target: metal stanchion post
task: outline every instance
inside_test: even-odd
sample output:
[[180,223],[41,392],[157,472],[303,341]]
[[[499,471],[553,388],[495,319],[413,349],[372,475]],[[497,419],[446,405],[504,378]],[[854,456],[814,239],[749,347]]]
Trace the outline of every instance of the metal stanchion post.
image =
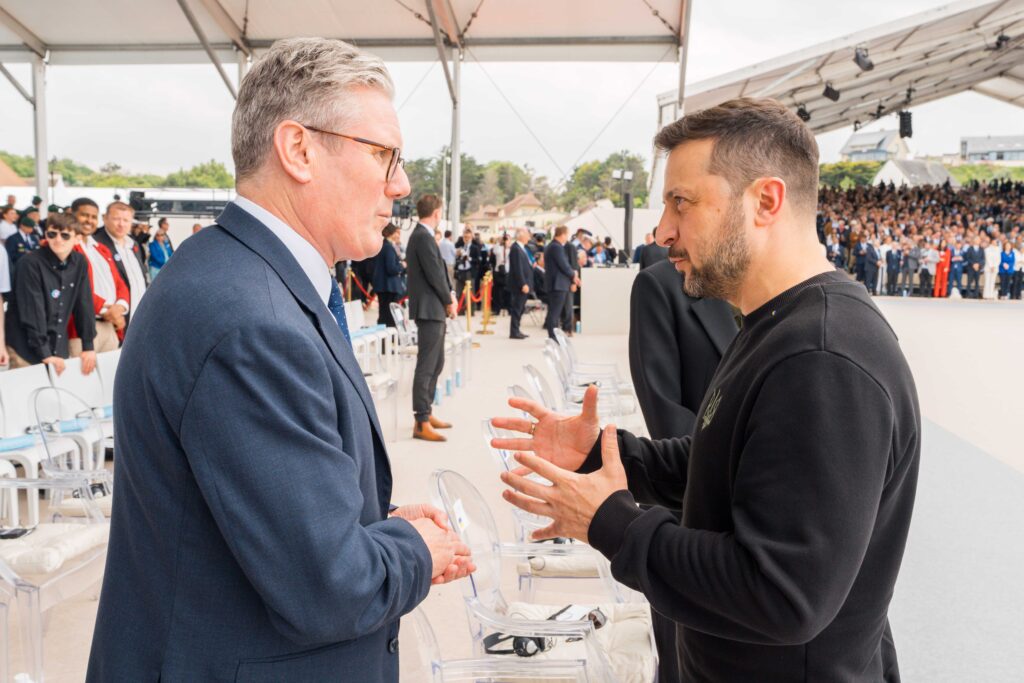
[[481,305],[483,309],[482,318],[482,328],[478,334],[487,335],[493,334],[493,331],[487,329],[491,322],[491,299],[493,284],[493,276],[490,271],[484,274],[482,289],[481,287],[482,299]]
[[465,309],[466,313],[466,329],[468,333],[472,333],[471,325],[472,307],[472,285],[471,281],[466,281],[464,289],[464,296],[466,305]]

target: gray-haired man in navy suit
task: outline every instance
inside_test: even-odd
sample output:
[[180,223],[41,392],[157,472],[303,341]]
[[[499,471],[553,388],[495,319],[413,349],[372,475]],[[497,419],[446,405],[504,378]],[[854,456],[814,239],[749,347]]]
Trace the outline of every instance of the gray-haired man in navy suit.
[[[303,38],[276,42],[242,81],[233,118],[232,141],[238,196],[212,226],[185,242],[141,303],[125,340],[114,398],[118,460],[109,552],[88,673],[88,681],[359,681],[377,683],[398,681],[398,620],[426,597],[431,584],[461,578],[474,569],[467,550],[447,528],[443,513],[427,505],[391,506],[392,475],[374,406],[350,344],[342,297],[329,269],[337,261],[365,259],[379,252],[393,202],[410,191],[399,153],[403,138],[392,103],[393,84],[382,61],[341,41]],[[161,362],[153,363],[152,349],[161,348]]]

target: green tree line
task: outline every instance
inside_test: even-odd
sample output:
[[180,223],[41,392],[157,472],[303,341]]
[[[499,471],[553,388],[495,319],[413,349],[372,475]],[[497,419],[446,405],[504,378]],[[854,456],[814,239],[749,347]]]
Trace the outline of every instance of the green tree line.
[[[116,163],[108,163],[96,170],[70,159],[53,159],[49,165],[50,172],[61,175],[67,186],[108,187],[174,187],[229,188],[234,186],[234,179],[223,163],[213,160],[165,175],[129,173]],[[34,157],[25,155],[15,155],[0,150],[0,157],[19,177],[30,178],[35,176]]]

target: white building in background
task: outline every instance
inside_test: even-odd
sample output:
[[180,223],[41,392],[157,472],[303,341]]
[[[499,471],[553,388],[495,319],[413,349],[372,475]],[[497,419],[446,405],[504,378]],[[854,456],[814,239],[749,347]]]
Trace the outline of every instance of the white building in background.
[[908,146],[897,130],[884,130],[868,132],[857,132],[850,136],[840,153],[841,161],[858,162],[885,161],[892,159],[905,159],[911,154]]
[[1024,135],[1010,136],[962,137],[960,143],[960,158],[963,163],[989,163],[1005,166],[1024,166]]
[[904,186],[942,185],[948,181],[953,188],[959,188],[960,184],[949,172],[943,164],[935,161],[909,160],[903,159],[889,159],[878,172],[872,182],[873,185],[893,183],[897,187]]
[[465,224],[487,236],[492,236],[504,231],[511,232],[520,227],[524,227],[534,230],[541,230],[563,221],[566,214],[556,208],[546,209],[533,193],[529,192],[517,196],[502,206],[487,205],[479,208],[470,214],[463,217]]

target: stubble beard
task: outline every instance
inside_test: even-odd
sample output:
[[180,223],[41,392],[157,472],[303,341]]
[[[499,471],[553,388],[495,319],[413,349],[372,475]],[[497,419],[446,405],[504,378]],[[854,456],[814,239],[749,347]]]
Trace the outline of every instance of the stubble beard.
[[673,258],[684,258],[690,261],[690,268],[684,279],[683,289],[688,296],[696,298],[711,298],[728,300],[735,295],[747,271],[750,261],[750,252],[743,228],[744,215],[742,205],[738,200],[731,204],[716,236],[707,241],[703,246],[703,265],[698,268],[689,258],[687,250],[681,247],[677,250],[675,244],[668,255]]

